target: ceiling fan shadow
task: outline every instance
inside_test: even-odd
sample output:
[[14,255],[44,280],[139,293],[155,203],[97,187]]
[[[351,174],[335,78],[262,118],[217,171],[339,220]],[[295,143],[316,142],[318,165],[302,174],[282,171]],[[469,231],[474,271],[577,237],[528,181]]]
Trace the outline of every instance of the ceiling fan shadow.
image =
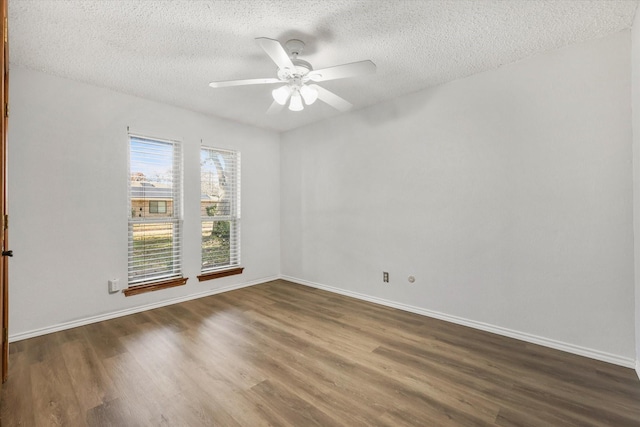
[[396,122],[400,120],[425,113],[428,109],[429,105],[436,96],[437,87],[431,88],[412,93],[399,95],[398,97],[365,107],[357,112],[362,121],[373,127],[377,127],[382,126],[389,122]]

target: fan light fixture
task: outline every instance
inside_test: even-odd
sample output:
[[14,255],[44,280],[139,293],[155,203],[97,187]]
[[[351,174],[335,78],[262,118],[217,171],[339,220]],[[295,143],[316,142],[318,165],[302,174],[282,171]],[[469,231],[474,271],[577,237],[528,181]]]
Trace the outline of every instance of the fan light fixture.
[[[292,111],[300,111],[304,109],[304,105],[305,103],[308,106],[313,104],[318,98],[318,90],[303,84],[300,88],[293,88],[289,85],[285,85],[273,90],[272,94],[274,101],[283,106],[289,101],[289,109]],[[301,101],[304,100],[304,104]]]
[[314,88],[305,85],[300,88],[300,92],[307,106],[312,104],[317,100],[318,96],[318,91]]
[[304,109],[301,96],[299,91],[295,90],[291,95],[291,99],[289,105],[289,110],[294,111],[300,111]]
[[272,95],[275,101],[279,104],[284,106],[289,98],[291,94],[291,88],[287,85],[285,85],[272,91]]

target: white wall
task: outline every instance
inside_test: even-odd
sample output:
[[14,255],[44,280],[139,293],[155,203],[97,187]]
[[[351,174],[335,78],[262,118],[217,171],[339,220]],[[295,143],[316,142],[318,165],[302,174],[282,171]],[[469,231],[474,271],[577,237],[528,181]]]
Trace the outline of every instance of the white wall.
[[[626,31],[606,38],[551,52],[321,123],[283,134],[281,149],[282,275],[303,283],[328,287],[407,306],[523,337],[631,367],[634,357],[634,287],[631,124],[630,33]],[[391,283],[382,283],[382,270],[390,272]],[[408,275],[416,275],[416,283],[408,284]]]
[[[15,254],[10,264],[10,335],[16,337],[61,324],[230,286],[256,282],[277,277],[280,266],[279,193],[279,134],[265,131],[29,70],[12,66],[10,88],[11,95],[9,135],[9,185],[10,245]],[[185,286],[130,297],[107,293],[107,279],[117,278],[126,285],[127,269],[127,168],[128,150],[127,125],[133,130],[154,136],[181,139],[184,145],[184,273],[189,279]],[[242,151],[242,257],[244,274],[201,283],[197,281],[200,260],[199,207],[199,149],[201,139],[208,145]]]
[[634,227],[635,255],[634,259],[635,263],[635,359],[636,371],[640,378],[640,13],[636,13],[631,34],[632,44],[632,108],[633,142],[634,187]]

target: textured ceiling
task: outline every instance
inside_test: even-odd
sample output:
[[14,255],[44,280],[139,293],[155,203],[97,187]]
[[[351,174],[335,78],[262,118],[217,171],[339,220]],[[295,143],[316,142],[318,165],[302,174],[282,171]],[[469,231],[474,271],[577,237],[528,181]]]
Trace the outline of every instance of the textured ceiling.
[[275,66],[255,42],[255,37],[269,37],[283,42],[292,38],[302,39],[308,45],[299,58],[309,61],[316,69],[370,58],[378,66],[377,73],[360,78],[323,82],[323,86],[353,103],[356,109],[506,64],[541,52],[608,35],[631,27],[637,1],[539,0],[470,1],[462,0],[438,1],[287,0],[203,1],[9,0],[10,63],[106,88],[273,130],[287,130],[340,114],[320,101],[300,112],[283,111],[276,116],[264,114],[272,101],[270,91],[276,86],[266,85],[212,89],[207,85],[211,81],[275,76]]

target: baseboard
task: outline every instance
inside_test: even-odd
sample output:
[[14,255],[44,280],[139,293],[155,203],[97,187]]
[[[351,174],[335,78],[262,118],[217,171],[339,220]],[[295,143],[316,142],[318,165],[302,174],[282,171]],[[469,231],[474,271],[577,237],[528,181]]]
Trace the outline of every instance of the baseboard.
[[633,369],[635,364],[636,371],[640,378],[640,362],[636,362],[632,359],[608,353],[526,333],[443,313],[384,299],[316,283],[293,277],[282,275],[281,279],[307,286],[378,304],[426,316],[485,331],[531,343],[614,364]]
[[14,342],[38,336],[99,322],[111,319],[179,303],[204,297],[239,289],[278,279],[280,276],[273,276],[239,284],[231,285],[215,289],[170,299],[158,302],[94,316],[58,324],[17,334],[9,335],[9,343]]
[[[639,379],[640,379],[640,359],[638,359],[636,360],[635,369],[636,373]],[[638,356],[639,358],[640,356],[640,355]]]

